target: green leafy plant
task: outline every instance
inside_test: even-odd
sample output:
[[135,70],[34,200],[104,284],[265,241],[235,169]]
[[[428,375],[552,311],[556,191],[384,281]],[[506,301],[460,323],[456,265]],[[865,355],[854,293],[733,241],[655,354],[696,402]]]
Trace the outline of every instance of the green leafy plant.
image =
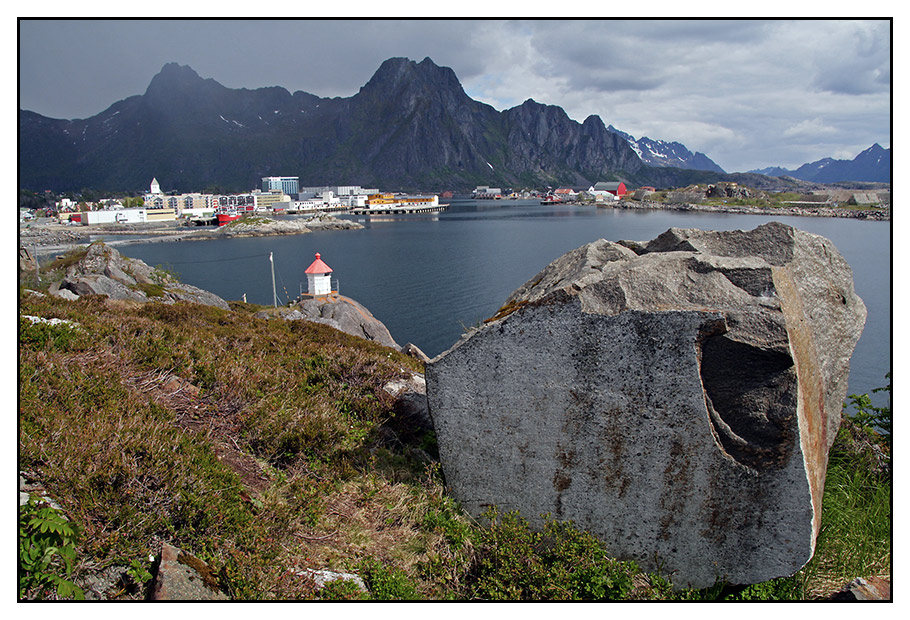
[[148,581],[153,577],[140,560],[134,559],[130,561],[130,566],[125,573],[137,584],[142,584]]
[[860,426],[865,431],[874,436],[880,437],[883,442],[891,446],[892,420],[892,415],[890,403],[891,385],[891,374],[887,372],[886,377],[889,381],[888,385],[873,389],[873,393],[887,392],[889,396],[889,405],[880,407],[874,406],[869,395],[865,394],[860,395],[852,394],[848,397],[849,403],[854,409],[853,413],[849,414],[853,422]]
[[78,535],[78,527],[67,521],[62,514],[50,506],[32,499],[19,509],[19,599],[43,599],[54,593],[57,597],[84,600],[84,592],[69,579],[72,575],[76,556],[75,545]]
[[356,583],[350,580],[342,579],[337,579],[325,584],[319,593],[319,599],[324,600],[338,601],[357,600],[367,600],[368,596],[360,590]]

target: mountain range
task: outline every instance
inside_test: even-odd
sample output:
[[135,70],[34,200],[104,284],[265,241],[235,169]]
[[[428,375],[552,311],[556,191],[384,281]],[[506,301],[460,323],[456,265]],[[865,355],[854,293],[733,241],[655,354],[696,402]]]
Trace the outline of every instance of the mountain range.
[[833,183],[841,181],[877,182],[891,183],[891,148],[885,149],[876,143],[860,153],[852,160],[839,160],[831,158],[824,158],[814,162],[804,164],[795,170],[778,167],[771,167],[749,172],[775,177],[787,176],[806,181],[818,183]]
[[[610,126],[594,114],[580,123],[569,118],[562,108],[529,100],[502,112],[467,96],[454,72],[426,58],[420,62],[393,57],[383,62],[369,81],[352,97],[323,98],[301,91],[290,93],[285,88],[232,89],[200,76],[189,67],[169,62],[151,81],[145,93],[119,101],[92,118],[71,120],[55,119],[19,109],[19,189],[73,191],[83,188],[119,191],[143,191],[154,177],[168,190],[193,191],[215,188],[224,191],[245,191],[258,186],[263,176],[299,176],[302,185],[354,184],[385,189],[466,191],[478,185],[509,187],[586,186],[599,181],[619,180],[665,187],[741,177],[727,174],[703,153],[692,153],[681,143],[633,137]],[[773,186],[791,181],[752,174],[745,176]]]
[[678,142],[668,142],[661,140],[655,140],[645,137],[636,140],[633,136],[617,129],[611,125],[606,129],[623,137],[646,165],[650,166],[712,171],[724,174],[724,170],[704,154],[699,152],[693,153],[682,144]]

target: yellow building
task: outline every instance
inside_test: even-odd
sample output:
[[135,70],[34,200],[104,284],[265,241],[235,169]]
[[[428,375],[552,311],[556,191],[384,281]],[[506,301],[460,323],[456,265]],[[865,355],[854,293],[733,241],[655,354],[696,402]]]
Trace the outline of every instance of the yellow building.
[[398,201],[393,194],[387,194],[377,193],[377,194],[369,194],[366,202],[367,206],[390,205],[396,205]]
[[257,208],[271,209],[274,204],[281,202],[289,202],[291,198],[287,195],[280,191],[260,192],[254,191],[252,194],[254,199],[254,203]]
[[176,209],[166,208],[160,208],[158,209],[146,209],[146,221],[150,222],[161,221],[176,221],[177,213]]

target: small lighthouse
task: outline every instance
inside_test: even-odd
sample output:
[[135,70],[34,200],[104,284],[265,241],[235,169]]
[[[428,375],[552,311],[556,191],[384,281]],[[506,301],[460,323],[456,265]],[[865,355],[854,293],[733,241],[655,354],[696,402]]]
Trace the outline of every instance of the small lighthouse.
[[305,271],[307,277],[308,287],[308,292],[310,296],[323,296],[331,294],[331,277],[332,269],[322,261],[319,253],[316,253],[314,261]]

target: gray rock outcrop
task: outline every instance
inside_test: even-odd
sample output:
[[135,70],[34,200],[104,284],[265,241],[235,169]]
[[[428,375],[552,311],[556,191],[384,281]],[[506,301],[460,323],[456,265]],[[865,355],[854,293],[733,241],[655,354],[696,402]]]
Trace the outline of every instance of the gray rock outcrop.
[[105,295],[112,299],[131,300],[140,302],[157,301],[164,303],[184,301],[218,307],[226,310],[230,309],[226,301],[212,293],[180,282],[169,274],[157,271],[140,260],[122,256],[117,250],[102,243],[95,243],[88,246],[85,257],[68,267],[63,280],[50,288],[52,294],[69,299],[87,295]]
[[191,233],[184,238],[187,240],[194,240],[220,238],[250,237],[305,234],[318,230],[352,230],[365,228],[362,224],[349,220],[345,220],[320,212],[301,219],[274,219],[266,216],[256,215],[247,216],[212,230],[202,230]]
[[665,573],[677,587],[707,587],[720,580],[733,584],[755,583],[796,572],[812,557],[819,526],[828,451],[838,429],[852,352],[865,322],[866,308],[854,292],[851,269],[829,240],[775,222],[747,231],[718,232],[672,229],[648,243],[596,241],[560,257],[513,294],[497,314],[426,366],[427,394],[446,480],[456,499],[476,517],[495,504],[502,511],[518,510],[537,526],[543,514],[570,521],[600,537],[615,557],[635,560],[643,569]]
[[327,325],[346,333],[399,350],[399,346],[394,340],[385,325],[373,316],[368,309],[353,299],[336,294],[316,297],[305,297],[288,312],[282,312],[281,317],[287,320],[298,320],[302,319]]

